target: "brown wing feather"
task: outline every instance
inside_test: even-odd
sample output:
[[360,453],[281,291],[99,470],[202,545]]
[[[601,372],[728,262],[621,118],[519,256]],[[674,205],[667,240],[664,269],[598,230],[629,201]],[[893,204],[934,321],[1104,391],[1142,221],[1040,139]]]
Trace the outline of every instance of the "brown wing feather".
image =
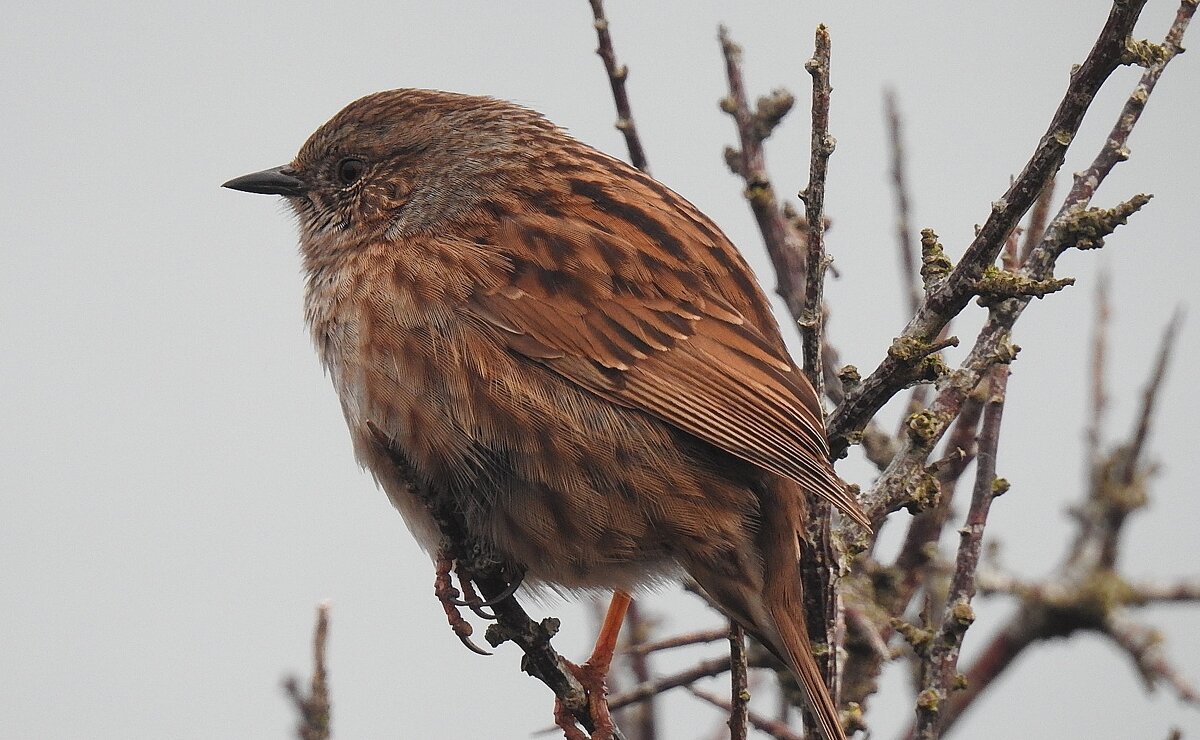
[[[506,284],[477,293],[466,310],[499,329],[512,350],[541,363],[583,387],[615,403],[642,409],[693,435],[768,470],[791,479],[831,502],[865,527],[870,525],[865,515],[832,470],[818,402],[809,383],[786,355],[778,338],[769,339],[725,299],[703,285],[683,262],[654,258],[651,271],[643,254],[622,237],[574,220],[531,217],[511,220],[494,234],[494,248],[511,256],[513,267]],[[586,259],[563,249],[559,258],[545,244],[567,245],[603,259]]]

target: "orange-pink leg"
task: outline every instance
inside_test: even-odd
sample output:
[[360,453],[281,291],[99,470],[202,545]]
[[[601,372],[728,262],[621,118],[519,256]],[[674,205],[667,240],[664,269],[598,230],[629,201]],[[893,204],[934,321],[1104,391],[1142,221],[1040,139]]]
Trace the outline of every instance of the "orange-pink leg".
[[[592,740],[610,740],[613,734],[613,725],[607,703],[605,683],[614,654],[621,627],[631,601],[629,593],[618,591],[613,595],[591,655],[582,666],[566,662],[568,666],[587,692],[589,700],[589,710],[594,726],[591,736]],[[585,737],[574,723],[574,719],[557,700],[554,713],[556,723],[564,732],[565,740],[578,740]]]

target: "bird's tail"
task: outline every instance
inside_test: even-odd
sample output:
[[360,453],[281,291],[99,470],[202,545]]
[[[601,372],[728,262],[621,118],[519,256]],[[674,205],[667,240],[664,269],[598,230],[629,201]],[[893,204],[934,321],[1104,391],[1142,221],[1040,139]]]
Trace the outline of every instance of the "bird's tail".
[[[845,740],[837,708],[826,686],[821,672],[812,653],[811,644],[805,625],[802,598],[769,600],[768,609],[772,630],[754,630],[787,665],[805,692],[809,709],[820,726],[822,736],[828,740]],[[790,574],[780,579],[794,582],[795,597],[799,597],[800,585],[798,574]]]
[[821,736],[826,740],[845,740],[836,706],[826,687],[820,670],[814,658],[804,619],[802,588],[798,567],[766,568],[765,582],[754,579],[735,580],[719,575],[710,570],[694,566],[688,570],[710,596],[736,621],[788,666],[804,693],[809,710],[819,726]]

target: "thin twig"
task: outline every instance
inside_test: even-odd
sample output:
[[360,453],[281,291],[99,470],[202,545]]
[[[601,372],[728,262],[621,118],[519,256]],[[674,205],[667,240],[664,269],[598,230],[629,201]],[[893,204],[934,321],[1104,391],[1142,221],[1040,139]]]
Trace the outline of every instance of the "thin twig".
[[[807,228],[805,243],[804,295],[798,320],[804,361],[804,371],[820,399],[824,397],[822,352],[824,327],[823,291],[827,261],[824,245],[825,225],[825,188],[829,159],[837,143],[829,132],[831,42],[828,27],[819,24],[815,31],[813,55],[804,66],[812,78],[809,182],[799,196],[804,205]],[[815,496],[808,495],[809,522],[808,531],[810,545],[801,561],[801,575],[805,595],[807,628],[827,685],[836,705],[840,689],[839,667],[838,663],[840,610],[836,587],[838,558],[831,539],[832,506]],[[803,707],[807,726],[817,726],[809,721],[807,705]]]
[[[977,450],[977,431],[986,398],[987,384],[982,382],[965,400],[944,448],[945,458],[931,467],[941,495],[936,505],[915,515],[911,522],[893,568],[899,577],[890,586],[877,589],[876,600],[890,618],[899,618],[906,612],[919,586],[928,581],[930,574],[929,566],[942,532],[950,516],[957,484],[964,471],[975,458]],[[862,662],[853,669],[860,674],[866,672],[876,676],[881,666],[880,658]],[[889,626],[882,629],[882,636],[885,640],[891,637],[893,629]],[[854,684],[860,686],[869,685],[859,676],[855,676]],[[865,696],[846,696],[847,700],[862,702]]]
[[1108,405],[1105,376],[1108,330],[1111,319],[1111,306],[1109,300],[1111,277],[1107,269],[1102,268],[1098,277],[1095,293],[1095,307],[1091,353],[1090,380],[1091,393],[1088,425],[1085,432],[1087,474],[1092,475],[1099,467],[1105,419]]
[[[802,736],[791,731],[785,724],[760,715],[755,712],[747,712],[747,720],[758,730],[777,740],[805,740]],[[729,702],[719,697],[688,685],[687,690],[694,696],[726,712],[730,712],[734,709]],[[733,735],[730,740],[736,740],[739,736]],[[744,733],[740,737],[745,738]]]
[[626,89],[628,70],[626,66],[617,62],[609,28],[609,22],[604,13],[603,0],[589,0],[594,19],[594,25],[598,38],[597,54],[601,57],[609,80],[618,116],[615,126],[623,135],[629,152],[631,164],[644,172],[649,173],[649,164],[637,131]]
[[[630,671],[635,682],[640,685],[650,681],[652,677],[648,652],[635,649],[644,643],[650,632],[649,620],[645,619],[636,599],[628,606],[624,631],[630,646],[624,651],[628,656]],[[657,706],[654,698],[650,697],[645,701],[626,709],[630,714],[629,726],[633,728],[636,740],[655,740],[658,736],[657,721],[658,717]]]
[[730,645],[731,669],[731,700],[727,709],[729,713],[728,725],[730,732],[730,740],[746,740],[748,730],[747,725],[748,705],[750,698],[748,683],[748,671],[744,629],[731,619],[729,626],[728,637]]
[[813,56],[804,66],[812,78],[812,106],[809,183],[798,195],[805,207],[805,219],[807,223],[805,285],[804,301],[799,323],[804,362],[804,370],[820,399],[825,396],[821,357],[823,326],[823,291],[827,259],[824,246],[825,222],[824,201],[829,159],[836,145],[836,141],[829,132],[829,109],[832,89],[830,75],[831,37],[826,26],[818,25],[815,35],[815,48]]
[[749,106],[741,67],[742,49],[733,42],[726,27],[720,26],[718,36],[725,64],[729,93],[721,102],[721,109],[734,119],[739,137],[739,149],[726,149],[726,163],[747,183],[745,192],[775,271],[777,283],[776,292],[784,301],[793,318],[803,317],[803,294],[799,287],[803,285],[804,268],[800,245],[788,225],[766,170],[762,143],[778,124],[792,104],[792,97],[784,91],[777,91],[771,97],[760,99],[757,112],[752,113]]
[[633,703],[638,702],[672,689],[688,685],[700,679],[720,675],[730,670],[731,664],[728,656],[705,660],[683,671],[671,675],[658,677],[647,683],[636,686],[621,694],[609,698],[609,710],[616,710]]
[[1141,605],[1156,603],[1179,603],[1200,601],[1200,582],[1182,582],[1173,584],[1149,583],[1130,583],[1129,603]]
[[1009,370],[1007,366],[999,365],[992,369],[986,403],[979,435],[976,477],[965,525],[960,531],[961,540],[943,617],[930,645],[921,692],[918,696],[916,737],[922,740],[936,740],[940,735],[940,707],[948,697],[956,682],[958,657],[964,635],[975,617],[971,603],[976,591],[976,574],[982,549],[982,540],[992,500],[1007,489],[1007,483],[996,477],[996,460]]
[[1124,457],[1122,468],[1119,472],[1121,484],[1129,485],[1133,483],[1141,463],[1142,453],[1149,434],[1159,392],[1164,382],[1171,355],[1177,343],[1183,320],[1183,312],[1178,308],[1173,314],[1163,333],[1157,357],[1151,378],[1143,392],[1143,398],[1135,429],[1128,447],[1128,451]]
[[903,122],[899,111],[895,90],[887,89],[884,98],[890,146],[892,186],[896,209],[896,233],[898,253],[900,258],[900,276],[909,314],[916,314],[922,295],[917,259],[917,248],[910,222],[911,207],[906,174],[906,153],[903,137]]
[[664,650],[701,644],[706,644],[727,638],[729,630],[722,628],[681,634],[674,637],[627,646],[625,652],[631,654],[647,654]]
[[[901,288],[905,295],[908,316],[915,315],[920,305],[922,290],[917,258],[918,252],[910,222],[910,203],[906,173],[905,151],[903,139],[903,125],[894,90],[885,91],[885,105],[891,153],[891,164],[892,186],[896,208],[896,233],[898,253],[900,257],[900,272]],[[932,386],[926,383],[919,383],[912,388],[907,410],[901,420],[902,426],[910,414],[918,412],[925,407]],[[938,335],[937,342],[949,336],[949,322]]]
[[1134,662],[1147,690],[1153,690],[1160,682],[1169,685],[1181,700],[1190,704],[1200,706],[1200,693],[1171,663],[1166,656],[1162,644],[1162,635],[1156,630],[1145,627],[1125,618],[1120,612],[1109,614],[1104,630],[1122,650],[1126,652]]
[[850,391],[829,419],[830,445],[836,457],[849,445],[850,436],[864,425],[894,394],[927,371],[922,366],[940,330],[977,294],[977,285],[986,270],[993,265],[1009,234],[1057,172],[1090,104],[1104,82],[1127,58],[1127,41],[1146,0],[1125,0],[1114,3],[1107,21],[1088,57],[1072,74],[1068,89],[1042,138],[1023,171],[1001,198],[995,201],[989,215],[955,267],[946,275],[929,280],[925,299],[883,361],[863,382]]
[[1032,250],[1044,237],[1050,217],[1050,211],[1054,195],[1055,178],[1052,178],[1039,195],[1033,206],[1024,235],[1018,261],[1023,264]]
[[324,601],[318,607],[313,642],[313,674],[307,691],[301,688],[297,677],[290,677],[284,681],[284,688],[300,716],[296,731],[296,735],[299,740],[328,740],[330,736],[331,705],[328,685],[326,663],[326,647],[329,626],[330,602]]

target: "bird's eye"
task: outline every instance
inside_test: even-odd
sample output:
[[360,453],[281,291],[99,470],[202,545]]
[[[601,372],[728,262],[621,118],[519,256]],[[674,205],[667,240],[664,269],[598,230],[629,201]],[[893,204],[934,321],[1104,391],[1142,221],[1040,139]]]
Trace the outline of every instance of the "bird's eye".
[[336,176],[339,182],[343,185],[348,185],[353,183],[363,176],[366,170],[366,163],[359,158],[343,158],[337,165]]

